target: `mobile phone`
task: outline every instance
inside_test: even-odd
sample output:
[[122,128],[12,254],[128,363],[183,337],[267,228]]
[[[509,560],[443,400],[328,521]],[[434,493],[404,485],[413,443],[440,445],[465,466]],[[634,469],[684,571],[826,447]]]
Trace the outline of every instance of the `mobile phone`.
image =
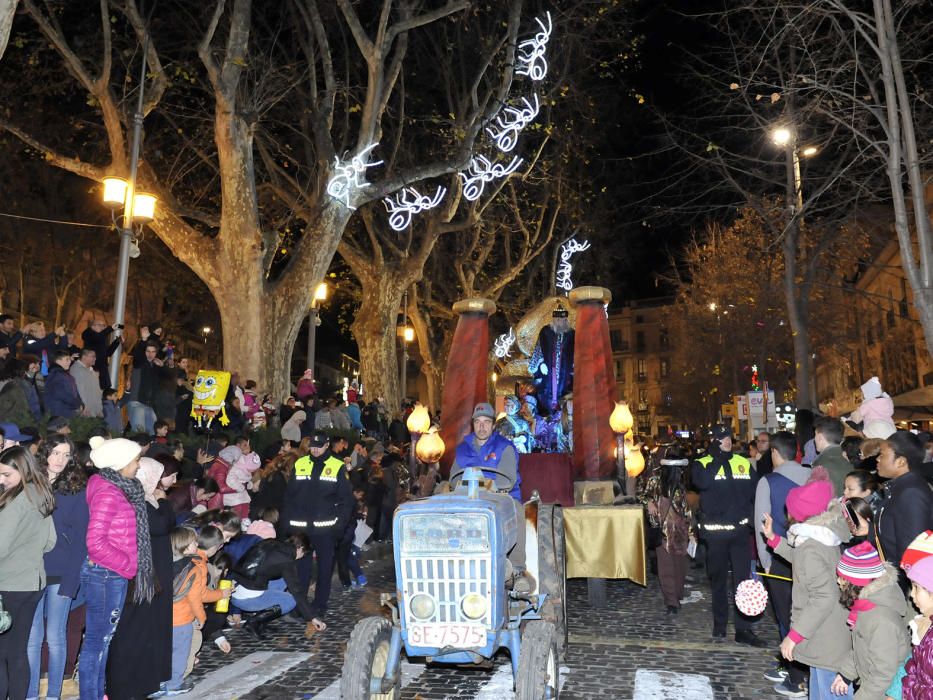
[[846,501],[844,503],[844,515],[849,522],[856,526],[858,525],[858,517],[856,512],[850,502]]

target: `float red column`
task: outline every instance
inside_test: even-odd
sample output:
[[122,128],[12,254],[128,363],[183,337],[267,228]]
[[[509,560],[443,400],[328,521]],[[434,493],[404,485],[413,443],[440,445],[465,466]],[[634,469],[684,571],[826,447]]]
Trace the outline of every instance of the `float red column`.
[[440,433],[446,448],[441,463],[441,471],[446,479],[454,460],[456,447],[471,430],[472,410],[477,403],[488,401],[489,316],[497,310],[491,299],[471,298],[456,302],[452,307],[454,312],[460,315],[449,354],[443,387]]
[[595,480],[612,478],[615,470],[614,449],[616,440],[609,423],[609,417],[614,407],[614,379],[608,323],[604,307],[611,299],[610,290],[600,287],[581,287],[570,291],[569,298],[577,309],[575,331],[573,404],[573,463],[575,478],[583,480]]

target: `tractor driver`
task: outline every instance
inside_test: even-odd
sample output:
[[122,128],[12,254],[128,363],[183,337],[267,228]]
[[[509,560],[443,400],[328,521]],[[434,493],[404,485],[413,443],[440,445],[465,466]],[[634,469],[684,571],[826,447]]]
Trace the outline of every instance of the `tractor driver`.
[[517,576],[523,575],[525,568],[525,548],[524,507],[521,501],[520,485],[521,481],[518,464],[518,454],[511,441],[494,431],[495,412],[490,404],[485,402],[476,404],[472,414],[473,433],[466,436],[456,449],[455,460],[451,468],[450,483],[455,487],[459,482],[466,467],[492,468],[497,472],[483,471],[484,477],[495,480],[496,488],[499,492],[508,492],[515,502],[518,529],[516,546],[509,552],[509,559]]

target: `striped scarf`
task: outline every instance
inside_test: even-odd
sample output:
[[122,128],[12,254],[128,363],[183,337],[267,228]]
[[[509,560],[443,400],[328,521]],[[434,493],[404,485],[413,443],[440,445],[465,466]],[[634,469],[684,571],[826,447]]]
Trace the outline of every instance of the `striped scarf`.
[[134,509],[136,522],[136,542],[138,553],[138,567],[134,582],[134,603],[150,602],[155,594],[154,570],[145,493],[141,482],[134,478],[126,478],[117,471],[112,469],[99,469],[98,475],[121,490]]

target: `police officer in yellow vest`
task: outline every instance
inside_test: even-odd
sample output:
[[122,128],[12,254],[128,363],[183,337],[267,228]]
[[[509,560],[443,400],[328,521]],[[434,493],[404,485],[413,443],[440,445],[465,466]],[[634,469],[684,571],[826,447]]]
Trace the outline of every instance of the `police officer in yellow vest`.
[[299,581],[302,591],[306,593],[310,583],[313,559],[310,551],[316,553],[317,569],[315,596],[311,604],[315,617],[323,621],[330,592],[336,548],[352,514],[353,498],[351,486],[342,460],[333,456],[329,449],[329,438],[325,432],[317,431],[310,438],[309,455],[299,458],[295,463],[293,473],[286,487],[282,517],[288,533],[305,532],[310,540],[311,550],[297,562]]
[[[700,535],[707,547],[707,569],[712,591],[713,637],[715,641],[724,640],[729,615],[728,586],[730,567],[733,573],[733,592],[740,582],[749,578],[752,564],[752,545],[754,501],[757,480],[752,466],[747,458],[732,453],[732,435],[729,427],[717,425],[712,428],[712,438],[707,454],[693,462],[691,473],[693,485],[700,494]],[[762,648],[770,645],[753,633],[750,619],[745,617],[733,606],[736,634],[736,642]]]

